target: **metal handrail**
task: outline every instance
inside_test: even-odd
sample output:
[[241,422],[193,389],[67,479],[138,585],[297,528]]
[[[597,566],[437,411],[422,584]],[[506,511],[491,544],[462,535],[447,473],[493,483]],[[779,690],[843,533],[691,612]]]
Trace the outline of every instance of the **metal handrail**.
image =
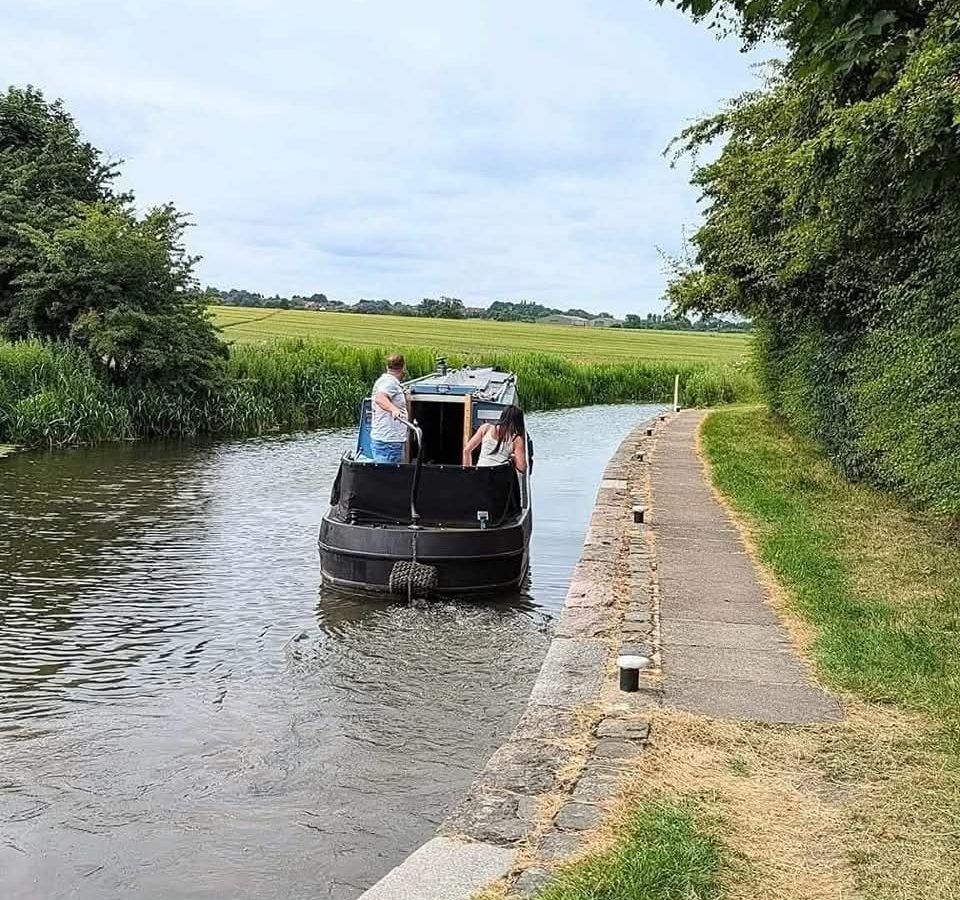
[[418,425],[415,420],[411,422],[405,418],[399,418],[398,421],[401,421],[413,434],[417,441],[417,454],[410,498],[410,504],[412,525],[415,527],[419,525],[420,517],[416,506],[416,502],[419,486],[422,462],[423,447],[422,430]]

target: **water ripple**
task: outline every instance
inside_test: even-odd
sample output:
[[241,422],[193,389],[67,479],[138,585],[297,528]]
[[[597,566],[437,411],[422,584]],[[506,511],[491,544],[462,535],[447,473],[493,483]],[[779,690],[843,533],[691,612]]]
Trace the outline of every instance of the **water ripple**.
[[219,444],[125,445],[55,454],[22,454],[0,463],[0,864],[5,898],[245,898],[354,897],[432,831],[518,716],[549,641],[549,629],[578,553],[603,464],[625,430],[647,410],[636,407],[531,415],[537,446],[531,592],[508,602],[412,606],[319,595],[316,535],[339,453],[351,440],[346,431]]

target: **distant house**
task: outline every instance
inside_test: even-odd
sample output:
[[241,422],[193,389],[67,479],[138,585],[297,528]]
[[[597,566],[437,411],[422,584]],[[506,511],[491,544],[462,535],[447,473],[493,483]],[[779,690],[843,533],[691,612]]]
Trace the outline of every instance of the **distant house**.
[[561,314],[551,314],[538,318],[537,323],[570,326],[585,327],[591,324],[589,320],[583,317]]
[[622,326],[624,322],[611,317],[600,317],[589,320],[588,324],[592,327],[608,328],[615,325]]
[[321,299],[304,300],[303,305],[303,309],[318,311],[327,311],[344,310],[345,304],[341,301],[328,299],[320,295]]

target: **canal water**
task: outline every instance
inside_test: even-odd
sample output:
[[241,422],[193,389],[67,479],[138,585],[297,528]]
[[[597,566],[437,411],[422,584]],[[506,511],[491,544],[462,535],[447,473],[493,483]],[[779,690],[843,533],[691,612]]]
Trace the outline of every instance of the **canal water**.
[[353,601],[320,593],[316,535],[340,452],[350,445],[351,432],[335,431],[206,445],[123,445],[50,454],[20,454],[0,462],[0,896],[7,900],[124,900],[355,898],[432,833],[518,718],[548,645],[551,627],[579,552],[603,466],[628,430],[660,408],[618,405],[530,415],[528,422],[536,443],[531,585],[526,595],[505,601],[417,605]]

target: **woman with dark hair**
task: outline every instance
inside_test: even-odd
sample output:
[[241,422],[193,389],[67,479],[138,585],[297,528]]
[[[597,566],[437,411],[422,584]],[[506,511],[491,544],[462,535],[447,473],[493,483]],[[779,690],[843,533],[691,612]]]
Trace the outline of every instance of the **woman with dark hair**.
[[463,466],[468,467],[473,465],[473,452],[479,445],[480,451],[477,466],[481,467],[502,464],[512,459],[515,467],[521,473],[527,470],[525,427],[523,411],[517,406],[511,405],[505,408],[496,424],[485,424],[478,429],[463,449]]

